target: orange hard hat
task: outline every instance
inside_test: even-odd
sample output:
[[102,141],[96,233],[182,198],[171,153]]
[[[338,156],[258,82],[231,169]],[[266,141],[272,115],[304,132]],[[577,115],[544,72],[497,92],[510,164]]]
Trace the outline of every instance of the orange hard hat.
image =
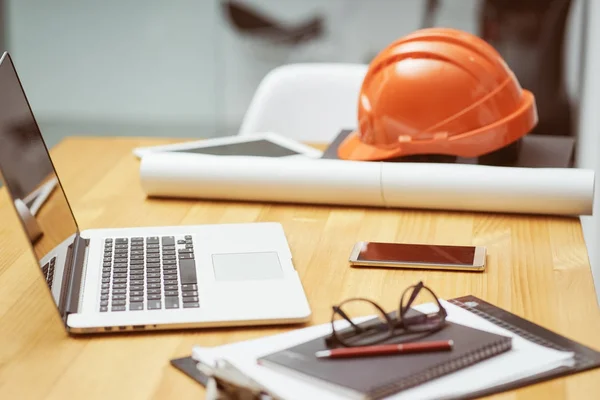
[[382,160],[415,154],[435,154],[465,157],[478,157],[509,145],[524,136],[537,124],[538,118],[533,93],[522,89],[514,74],[494,48],[479,37],[459,30],[443,28],[430,28],[416,31],[392,43],[373,59],[361,87],[358,104],[358,128],[347,137],[338,148],[338,155],[341,159],[356,160]]

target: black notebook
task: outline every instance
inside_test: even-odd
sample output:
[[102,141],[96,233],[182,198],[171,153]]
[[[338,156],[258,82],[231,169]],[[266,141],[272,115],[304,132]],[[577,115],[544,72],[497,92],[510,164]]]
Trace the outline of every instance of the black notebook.
[[445,328],[419,340],[424,341],[453,340],[454,346],[451,351],[405,354],[347,359],[319,359],[314,355],[317,351],[329,349],[325,343],[325,338],[321,337],[287,349],[263,357],[258,360],[262,365],[309,379],[312,383],[324,385],[349,398],[370,399],[379,399],[421,384],[469,366],[511,349],[512,339],[507,337],[448,322]]

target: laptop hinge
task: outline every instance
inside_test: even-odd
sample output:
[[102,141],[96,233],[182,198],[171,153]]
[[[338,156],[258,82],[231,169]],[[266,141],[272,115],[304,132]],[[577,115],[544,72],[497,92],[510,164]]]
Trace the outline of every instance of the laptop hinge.
[[64,275],[65,279],[59,303],[59,307],[60,313],[65,324],[68,314],[77,312],[79,304],[80,291],[82,286],[83,273],[84,269],[86,250],[89,244],[89,239],[82,238],[78,232],[73,243],[69,248],[65,265],[66,270]]

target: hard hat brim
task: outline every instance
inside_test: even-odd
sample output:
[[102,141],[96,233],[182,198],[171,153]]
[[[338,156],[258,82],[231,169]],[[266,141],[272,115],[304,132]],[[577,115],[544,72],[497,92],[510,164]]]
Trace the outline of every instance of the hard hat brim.
[[[414,142],[398,146],[392,149],[387,149],[370,145],[361,140],[358,132],[354,131],[343,140],[337,150],[338,157],[345,160],[366,161],[375,161],[386,160],[416,154],[444,154],[465,157],[476,157],[499,149],[510,144],[524,136],[538,123],[537,111],[533,94],[527,90],[523,90],[520,107],[506,117],[494,123],[469,132],[464,133],[453,139],[443,139],[439,141],[435,140],[420,144]],[[451,146],[447,146],[450,142],[454,142]]]
[[341,143],[337,150],[338,156],[340,159],[360,161],[371,161],[384,160],[399,157],[403,152],[401,148],[390,149],[388,150],[366,144],[367,143],[362,142],[357,131],[352,131]]

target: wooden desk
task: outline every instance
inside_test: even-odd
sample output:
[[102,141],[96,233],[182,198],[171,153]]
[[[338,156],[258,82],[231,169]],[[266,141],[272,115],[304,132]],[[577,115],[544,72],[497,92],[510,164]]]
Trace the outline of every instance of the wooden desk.
[[[130,153],[134,146],[161,144],[174,141],[114,138],[74,138],[63,141],[51,151],[81,228],[267,221],[280,221],[284,227],[313,311],[313,324],[329,321],[331,305],[350,296],[366,296],[378,300],[390,309],[395,307],[403,288],[422,279],[443,298],[472,294],[592,347],[600,350],[600,316],[579,220],[565,218],[333,207],[230,203],[170,200],[147,200],[139,187],[138,162]],[[291,328],[212,329],[191,331],[73,338],[67,336],[35,268],[30,268],[16,224],[5,222],[12,211],[3,190],[0,196],[0,318],[0,399],[203,399],[203,388],[169,365],[169,359],[189,355],[193,344],[215,345],[272,334]],[[489,248],[488,267],[485,273],[350,269],[346,260],[353,242],[362,239],[485,245]],[[600,369],[552,381],[493,397],[499,399],[592,399],[600,394]]]

